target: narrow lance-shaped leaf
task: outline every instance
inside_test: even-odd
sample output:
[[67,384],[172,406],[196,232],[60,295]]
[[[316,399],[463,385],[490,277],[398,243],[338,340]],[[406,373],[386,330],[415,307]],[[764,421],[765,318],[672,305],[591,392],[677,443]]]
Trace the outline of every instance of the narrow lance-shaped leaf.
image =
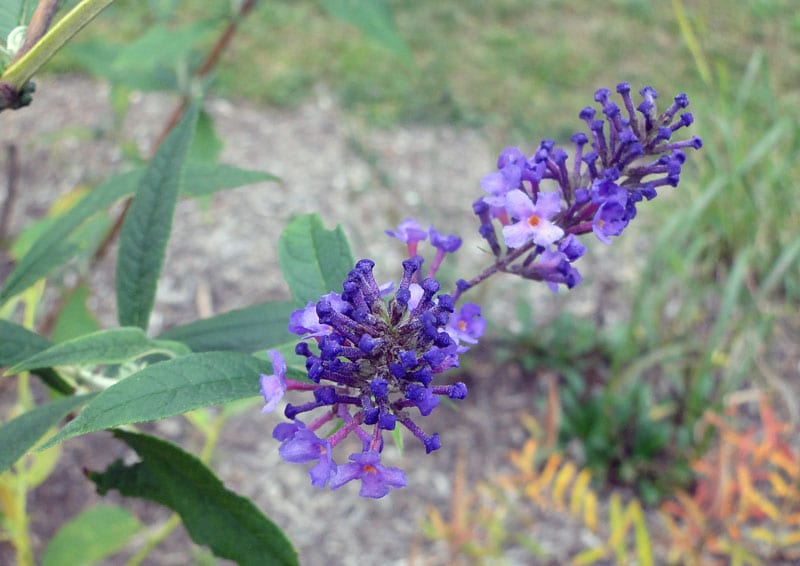
[[[18,325],[8,321],[0,320],[0,367],[11,366],[40,351],[49,347],[52,343],[45,338]],[[48,369],[42,369],[36,368],[36,372],[45,383],[54,390],[62,394],[73,394],[74,388],[55,372]]]
[[38,352],[46,349],[51,346],[51,342],[45,338],[21,326],[9,321],[4,320],[0,320],[0,367],[5,366],[11,366]]
[[150,436],[115,430],[114,435],[123,441],[141,457],[141,462],[126,467],[119,459],[102,472],[93,472],[88,475],[101,495],[114,488],[126,496],[143,498],[164,505],[179,514],[188,533],[196,543],[209,546],[216,556],[232,560],[241,565],[298,565],[297,554],[281,530],[262,514],[251,501],[226,489],[220,480],[201,461],[172,444]]
[[411,53],[409,47],[398,31],[393,19],[390,4],[385,0],[321,0],[322,6],[332,17],[356,27],[367,37],[406,59],[410,61]]
[[334,291],[341,292],[342,283],[347,274],[353,267],[354,263],[347,238],[340,226],[333,230],[326,230],[317,214],[299,216],[291,221],[282,234],[279,240],[279,262],[285,279],[295,299],[303,303],[310,301],[317,301],[321,295]]
[[161,334],[159,338],[182,342],[196,352],[219,350],[229,350],[250,353],[288,342],[292,336],[288,331],[289,315],[298,307],[296,303],[288,302],[268,302],[228,312],[206,319],[196,321],[169,330]]
[[20,293],[41,278],[46,276],[55,268],[61,265],[71,258],[75,251],[75,244],[69,241],[69,235],[92,215],[106,208],[116,201],[134,191],[141,178],[142,172],[137,170],[115,176],[95,188],[70,210],[59,217],[50,229],[39,237],[28,252],[21,258],[8,278],[0,294],[0,303]]
[[38,407],[23,414],[3,424],[0,428],[0,473],[7,469],[34,446],[39,439],[69,413],[82,405],[96,394],[89,394],[80,396],[69,396]]
[[199,102],[195,101],[187,110],[182,120],[158,148],[144,175],[141,184],[131,204],[121,231],[116,274],[116,290],[120,326],[137,326],[146,329],[154,301],[157,284],[171,230],[172,222],[179,191],[183,166],[194,129],[199,109]]
[[259,395],[259,374],[269,373],[270,363],[249,355],[235,352],[209,352],[189,355],[152,365],[121,380],[100,393],[81,413],[44,446],[48,447],[71,437],[125,424],[157,420],[203,407]]
[[221,190],[239,187],[245,185],[266,181],[280,181],[279,177],[266,172],[248,170],[225,164],[203,163],[187,163],[182,184],[182,191],[184,195],[191,197],[205,196]]
[[149,339],[139,327],[124,327],[107,330],[103,330],[86,335],[52,346],[25,359],[8,370],[9,374],[35,368],[71,365],[91,365],[121,363],[158,351],[168,351],[181,354],[189,352],[183,345]]

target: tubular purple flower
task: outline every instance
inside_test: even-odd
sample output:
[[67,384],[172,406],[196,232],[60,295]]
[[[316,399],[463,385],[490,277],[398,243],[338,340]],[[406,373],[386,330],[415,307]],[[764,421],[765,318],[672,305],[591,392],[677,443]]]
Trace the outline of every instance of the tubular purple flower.
[[261,392],[265,402],[264,406],[261,410],[262,413],[269,413],[273,411],[286,392],[287,386],[285,376],[287,368],[285,361],[281,353],[275,350],[268,350],[268,355],[271,361],[274,373],[269,375],[261,374],[260,378]]
[[414,257],[417,253],[417,249],[419,241],[424,241],[427,237],[427,232],[421,227],[417,221],[411,218],[407,218],[399,224],[397,231],[386,230],[385,233],[390,236],[398,239],[408,245],[409,257]]
[[380,462],[380,454],[376,451],[367,451],[360,453],[352,454],[349,458],[351,462],[339,466],[330,481],[330,487],[334,490],[353,480],[361,480],[361,487],[359,493],[360,497],[381,498],[388,494],[391,488],[405,487],[407,483],[404,472],[397,468],[384,467]]

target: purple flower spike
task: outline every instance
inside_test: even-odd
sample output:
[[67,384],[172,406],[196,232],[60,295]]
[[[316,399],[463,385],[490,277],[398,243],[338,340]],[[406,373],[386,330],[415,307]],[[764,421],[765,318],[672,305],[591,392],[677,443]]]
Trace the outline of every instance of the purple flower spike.
[[[692,113],[683,110],[689,106],[689,97],[680,93],[662,110],[657,109],[658,93],[650,86],[639,89],[640,101],[635,103],[630,83],[619,82],[614,92],[606,88],[596,89],[594,96],[595,106],[585,106],[578,115],[588,131],[575,133],[571,138],[574,148],[570,155],[551,140],[544,140],[525,164],[520,163],[520,150],[508,148],[499,157],[497,171],[486,176],[480,185],[492,196],[485,196],[472,206],[480,222],[479,233],[489,245],[496,261],[488,274],[500,271],[513,273],[528,279],[544,281],[555,291],[562,284],[570,288],[580,283],[581,275],[571,264],[586,252],[576,237],[592,232],[605,244],[620,235],[637,213],[638,204],[656,197],[659,186],[678,186],[682,166],[688,150],[702,148],[701,138],[680,135],[695,122]],[[505,249],[497,238],[497,224],[501,227]],[[486,277],[482,274],[472,280],[479,282]],[[457,289],[456,298],[464,291]]]
[[[289,462],[320,461],[311,471],[312,483],[323,487],[336,468],[331,453],[341,441],[353,434],[361,443],[364,453],[376,456],[358,456],[353,463],[345,465],[330,484],[333,489],[357,477],[362,479],[362,496],[381,497],[392,487],[403,487],[405,479],[400,470],[379,466],[377,458],[383,450],[383,432],[395,429],[397,421],[410,431],[430,450],[434,443],[439,446],[438,434],[429,435],[411,420],[410,409],[417,408],[420,418],[428,415],[439,405],[442,395],[459,400],[466,395],[461,389],[433,383],[437,375],[458,364],[458,355],[467,349],[458,346],[458,339],[474,344],[483,332],[484,323],[477,305],[465,305],[459,314],[461,322],[451,321],[456,305],[451,295],[440,293],[440,282],[430,277],[416,284],[423,259],[417,256],[403,261],[403,274],[394,296],[386,302],[373,276],[374,261],[361,259],[347,275],[341,295],[329,294],[297,313],[298,323],[291,326],[303,338],[294,351],[304,357],[310,383],[291,382],[283,388],[274,377],[264,383],[265,399],[271,400],[287,389],[313,394],[313,400],[287,406],[285,415],[295,423],[276,426],[274,437],[283,442],[280,453]],[[323,440],[314,433],[324,424],[332,420],[344,421]],[[433,231],[432,238],[443,247],[454,250],[458,243]],[[320,416],[307,428],[295,417],[312,413]],[[285,366],[275,361],[276,374],[285,373]],[[323,336],[313,331],[318,325],[327,325]],[[312,338],[319,347],[313,348],[304,341]],[[359,467],[358,458],[369,458]]]
[[285,376],[287,368],[285,361],[281,353],[275,350],[268,350],[268,354],[271,360],[274,373],[269,375],[262,374],[260,377],[261,393],[266,403],[260,412],[264,413],[269,413],[273,411],[286,392],[287,386]]
[[330,482],[331,489],[335,490],[350,481],[358,479],[362,482],[359,493],[360,497],[381,498],[388,494],[391,488],[405,487],[407,483],[404,472],[397,468],[385,467],[380,464],[380,454],[376,451],[368,451],[360,453],[352,454],[349,458],[351,462],[338,467]]

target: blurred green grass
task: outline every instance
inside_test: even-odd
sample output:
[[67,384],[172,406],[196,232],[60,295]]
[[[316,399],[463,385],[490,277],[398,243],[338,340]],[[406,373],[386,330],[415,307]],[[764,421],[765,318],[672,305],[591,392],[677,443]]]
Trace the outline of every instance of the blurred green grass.
[[[373,125],[388,126],[410,121],[464,125],[490,125],[506,138],[521,142],[545,136],[566,139],[576,125],[575,116],[593,90],[626,79],[634,85],[651,84],[663,93],[686,91],[693,94],[705,90],[676,23],[670,1],[612,0],[601,7],[591,2],[504,0],[485,2],[475,0],[430,2],[418,0],[390,2],[397,27],[414,54],[410,62],[358,33],[356,28],[331,20],[316,1],[263,1],[246,20],[218,72],[217,89],[221,94],[281,105],[297,105],[311,95],[314,83],[328,84],[344,106],[357,112]],[[744,69],[755,47],[769,50],[775,81],[799,80],[792,72],[799,68],[800,15],[793,0],[774,0],[732,4],[726,0],[694,2],[688,15],[698,27],[709,56],[735,76]],[[227,13],[229,1],[118,0],[82,37],[118,41],[132,38],[154,20],[153,13],[171,14],[177,23]]]

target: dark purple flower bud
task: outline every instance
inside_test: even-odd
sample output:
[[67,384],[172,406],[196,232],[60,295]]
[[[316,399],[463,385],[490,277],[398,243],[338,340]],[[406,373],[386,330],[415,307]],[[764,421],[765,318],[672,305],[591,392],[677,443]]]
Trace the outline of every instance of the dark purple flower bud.
[[397,420],[397,416],[391,413],[386,412],[382,412],[378,421],[378,425],[380,429],[385,430],[394,430],[396,425]]
[[358,347],[366,354],[371,354],[380,342],[380,340],[373,339],[372,337],[367,334],[363,334],[359,341]]
[[457,382],[452,385],[448,394],[448,397],[452,399],[465,399],[468,393],[466,385],[462,382]]
[[318,388],[314,390],[314,396],[316,400],[322,404],[327,405],[331,405],[335,403],[337,398],[336,392],[333,386],[324,386]]

